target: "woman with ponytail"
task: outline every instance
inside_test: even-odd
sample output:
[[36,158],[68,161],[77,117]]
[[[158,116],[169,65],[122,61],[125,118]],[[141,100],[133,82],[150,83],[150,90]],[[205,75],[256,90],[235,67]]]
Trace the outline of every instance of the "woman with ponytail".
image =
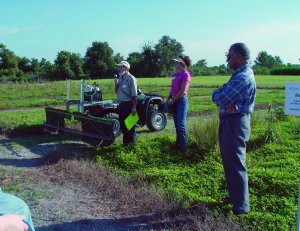
[[188,143],[186,129],[186,119],[188,108],[188,98],[187,96],[189,89],[191,81],[191,76],[187,69],[191,66],[191,59],[187,56],[180,56],[174,60],[174,66],[176,71],[172,79],[172,85],[170,93],[167,99],[167,103],[173,107],[173,117],[176,130],[176,141],[175,145],[177,149],[184,152],[186,150]]

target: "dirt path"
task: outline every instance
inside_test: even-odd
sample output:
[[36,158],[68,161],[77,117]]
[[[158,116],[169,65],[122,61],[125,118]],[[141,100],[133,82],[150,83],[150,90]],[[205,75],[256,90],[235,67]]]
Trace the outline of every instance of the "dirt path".
[[[0,163],[3,169],[10,171],[16,170],[20,173],[14,175],[6,180],[19,184],[19,188],[16,193],[27,202],[32,212],[33,219],[37,230],[139,230],[148,230],[148,217],[144,215],[141,216],[139,211],[136,212],[129,209],[127,204],[132,202],[132,195],[137,196],[134,192],[129,195],[126,204],[118,191],[128,193],[124,188],[127,183],[119,183],[110,172],[103,168],[99,168],[92,164],[88,160],[91,147],[83,143],[74,141],[54,141],[49,143],[43,142],[39,143],[37,140],[44,141],[36,137],[22,137],[11,139],[1,136],[0,139]],[[148,207],[153,206],[153,203],[163,203],[160,198],[153,197],[149,194],[137,189],[137,193],[141,193],[149,197],[150,201],[145,202]],[[152,208],[147,211],[153,213]],[[120,185],[111,185],[112,183]]]
[[[214,217],[201,208],[191,212],[179,210],[176,204],[155,194],[146,186],[142,186],[141,182],[134,182],[124,179],[120,180],[109,170],[102,166],[96,165],[91,154],[93,147],[75,139],[68,139],[68,136],[50,135],[43,134],[10,138],[0,135],[0,186],[7,182],[11,190],[5,190],[20,197],[28,203],[32,213],[34,223],[37,231],[52,231],[111,230],[115,231],[124,230],[201,230],[209,231],[214,230],[242,230],[227,218],[222,216]],[[164,132],[174,132],[174,125],[170,119],[168,125]],[[148,135],[147,129],[139,129],[139,136]],[[3,175],[3,170],[9,173]]]

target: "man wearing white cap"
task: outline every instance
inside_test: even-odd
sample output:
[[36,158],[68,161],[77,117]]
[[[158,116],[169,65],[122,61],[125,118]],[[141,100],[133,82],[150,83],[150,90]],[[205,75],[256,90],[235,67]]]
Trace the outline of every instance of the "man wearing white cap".
[[117,94],[117,99],[119,102],[119,118],[121,130],[123,134],[123,141],[124,145],[134,144],[136,137],[135,127],[128,131],[125,125],[124,120],[132,113],[134,116],[137,112],[136,106],[137,104],[137,82],[135,77],[129,73],[130,65],[127,61],[121,61],[117,66],[118,76],[115,77],[115,91]]

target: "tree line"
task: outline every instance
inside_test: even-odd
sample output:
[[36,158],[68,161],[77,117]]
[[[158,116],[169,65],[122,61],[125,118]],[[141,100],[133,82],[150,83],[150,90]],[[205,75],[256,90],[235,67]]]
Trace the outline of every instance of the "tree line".
[[[45,79],[49,80],[78,79],[87,76],[91,78],[103,78],[113,76],[115,69],[115,65],[125,58],[119,53],[115,54],[113,50],[107,42],[94,41],[87,49],[84,58],[78,53],[63,50],[58,53],[53,63],[43,58],[39,60],[35,58],[19,57],[4,45],[0,43],[0,81],[11,81],[26,80]],[[156,44],[145,43],[140,51],[130,53],[126,59],[131,65],[131,72],[138,77],[152,77],[171,76],[174,70],[172,58],[179,56],[184,52],[184,48],[182,44],[175,39],[168,36],[162,36]],[[261,51],[256,58],[253,65],[256,74],[272,74],[276,74],[276,69],[281,71],[281,75],[283,69],[291,67],[290,64],[284,64],[279,56],[272,56],[265,51]],[[224,64],[217,66],[208,66],[206,59],[201,59],[193,64],[190,71],[193,76],[226,75],[231,73]]]

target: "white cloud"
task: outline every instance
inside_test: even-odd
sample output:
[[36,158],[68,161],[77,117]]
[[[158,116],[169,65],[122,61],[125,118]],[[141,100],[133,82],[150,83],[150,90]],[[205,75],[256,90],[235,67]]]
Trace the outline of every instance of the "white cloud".
[[38,29],[36,26],[33,26],[24,28],[14,27],[10,27],[0,26],[0,37],[4,37],[10,35],[22,32],[31,32]]
[[300,22],[287,22],[273,21],[269,21],[271,22],[266,22],[261,24],[253,25],[250,26],[236,31],[234,38],[238,39],[257,40],[266,39],[270,39],[278,37],[287,37],[300,32]]
[[300,33],[300,22],[294,21],[270,21],[272,22],[267,22],[257,25],[253,25],[243,29],[239,30],[233,38],[237,41],[243,41],[248,44],[252,52],[252,59],[256,59],[255,58],[259,51],[265,50],[272,55],[276,55],[281,57],[284,62],[298,63],[299,55],[299,49]]
[[6,27],[0,26],[0,37],[2,37],[12,34],[18,33],[20,30],[18,27]]
[[269,21],[263,23],[250,25],[236,29],[237,28],[219,29],[220,33],[218,37],[211,38],[206,33],[203,38],[189,36],[189,38],[180,40],[184,45],[187,54],[191,56],[194,62],[203,58],[207,59],[209,65],[219,65],[226,62],[224,54],[232,43],[239,42],[243,42],[247,44],[251,51],[252,60],[254,60],[260,51],[264,50],[271,54],[280,56],[284,62],[289,62],[294,63],[298,62],[299,50],[300,32],[300,22],[294,21]]

